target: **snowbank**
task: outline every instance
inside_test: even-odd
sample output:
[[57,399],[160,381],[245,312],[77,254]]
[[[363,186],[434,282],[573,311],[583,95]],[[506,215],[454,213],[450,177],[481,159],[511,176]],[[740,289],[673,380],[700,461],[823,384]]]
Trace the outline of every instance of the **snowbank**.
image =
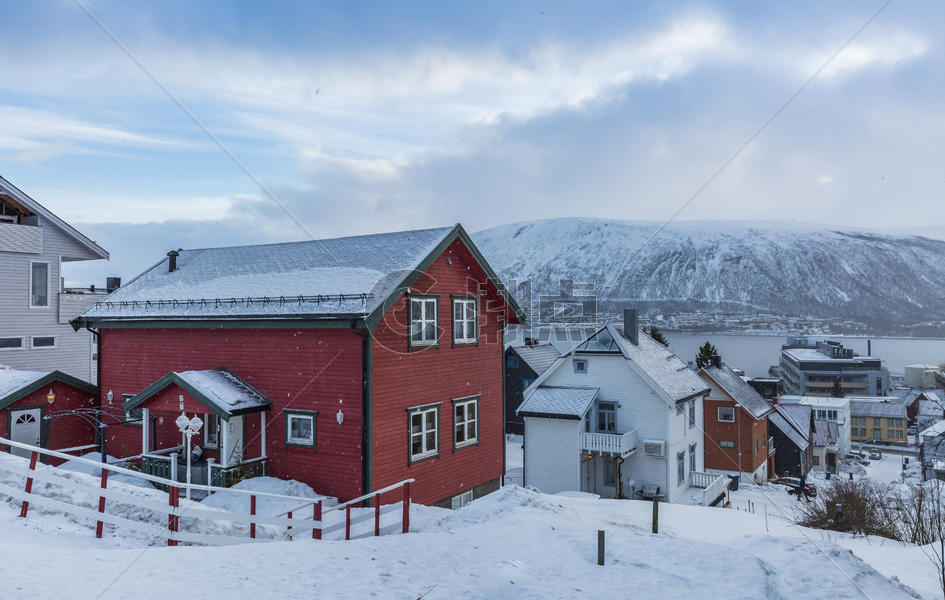
[[[304,503],[304,499],[312,499],[321,498],[325,506],[330,506],[336,504],[336,499],[323,496],[318,496],[310,486],[294,480],[283,480],[272,477],[258,477],[240,481],[230,489],[299,497],[301,500],[289,500],[259,496],[256,505],[257,514],[264,515],[280,515],[296,508]],[[217,492],[202,501],[201,506],[246,514],[250,513],[250,495],[230,492]]]
[[[96,478],[100,478],[102,469],[88,464],[73,460],[69,460],[59,465],[59,469],[90,475]],[[119,473],[109,472],[109,484],[116,482],[142,487],[150,489],[154,489],[152,484],[146,480],[132,476]],[[97,462],[101,462],[101,452],[91,452],[80,456],[83,458]],[[108,464],[119,466],[126,466],[121,459],[108,455],[107,460]]]

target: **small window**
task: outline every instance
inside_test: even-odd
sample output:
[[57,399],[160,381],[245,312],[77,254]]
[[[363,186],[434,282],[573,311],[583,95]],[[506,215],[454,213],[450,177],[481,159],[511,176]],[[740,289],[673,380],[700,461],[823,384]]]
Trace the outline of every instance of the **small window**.
[[31,262],[30,302],[30,306],[34,308],[44,308],[49,306],[49,264],[42,262]]
[[881,424],[881,418],[874,418],[873,421],[874,421],[873,424],[875,427],[879,427]]
[[719,441],[718,443],[720,448],[734,448],[735,446],[734,442],[732,441]]
[[685,460],[686,452],[677,452],[677,485],[680,486],[685,483]]
[[143,408],[139,407],[129,410],[125,410],[125,424],[130,425],[139,426],[143,426]]
[[473,490],[468,490],[451,498],[451,508],[454,510],[461,508],[467,504],[473,501]]
[[812,462],[814,466],[819,466],[820,462],[820,458],[819,455],[813,455],[813,460]]
[[696,400],[691,400],[689,407],[689,428],[696,428]]
[[6,337],[4,338],[0,338],[0,350],[11,350],[22,349],[23,345],[23,338],[19,337]]
[[218,448],[219,442],[220,418],[215,414],[206,414],[203,416],[204,424],[203,430],[204,434],[204,447],[210,449]]
[[56,344],[56,338],[52,336],[46,336],[42,337],[32,337],[31,342],[32,348],[55,348]]
[[586,374],[588,368],[587,359],[573,359],[573,368],[575,373]]
[[613,456],[605,456],[603,459],[603,475],[604,485],[611,486],[615,485],[616,478],[615,469],[615,462]]
[[534,379],[524,378],[523,377],[522,384],[523,392],[527,389],[530,384],[535,381]]
[[734,422],[734,407],[728,406],[718,407],[718,413],[717,417],[719,422]]
[[454,401],[454,447],[458,449],[464,447],[477,443],[478,439],[478,398]]
[[317,412],[301,411],[283,411],[285,416],[285,446],[292,446],[305,447],[314,449],[316,441],[315,424]]
[[512,355],[507,356],[507,367],[511,369],[515,369],[519,368],[519,357]]
[[437,299],[428,297],[410,298],[410,341],[412,346],[428,346],[435,345],[438,340],[437,305]]
[[689,464],[690,471],[697,471],[696,460],[696,456],[697,444],[691,444],[689,448],[689,458],[690,466]]
[[477,342],[477,312],[476,307],[477,303],[475,299],[453,299],[453,338],[455,344],[473,344]]
[[439,455],[438,443],[439,405],[428,407],[420,407],[409,410],[410,461],[415,462]]
[[607,433],[616,433],[616,405],[612,402],[600,402],[598,405],[598,430]]

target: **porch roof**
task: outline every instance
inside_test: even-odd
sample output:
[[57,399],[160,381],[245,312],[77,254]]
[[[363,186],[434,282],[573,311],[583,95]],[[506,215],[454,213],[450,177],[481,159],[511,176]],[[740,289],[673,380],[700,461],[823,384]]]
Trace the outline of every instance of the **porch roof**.
[[59,371],[31,371],[8,369],[0,369],[0,409],[6,408],[26,396],[56,381],[61,382],[83,391],[93,394],[97,394],[97,388],[91,384],[68,375]]
[[260,392],[225,369],[221,368],[213,370],[199,370],[169,373],[138,394],[128,399],[124,405],[126,411],[137,408],[171,384],[176,384],[185,390],[195,399],[226,421],[232,416],[271,409],[271,402]]
[[517,412],[521,416],[570,419],[581,419],[599,395],[599,388],[593,387],[562,387],[540,386],[521,404]]

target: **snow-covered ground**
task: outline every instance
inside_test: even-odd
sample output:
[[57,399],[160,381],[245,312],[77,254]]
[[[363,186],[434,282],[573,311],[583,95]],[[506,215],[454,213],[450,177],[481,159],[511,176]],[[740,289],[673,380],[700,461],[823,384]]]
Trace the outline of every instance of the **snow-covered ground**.
[[[411,515],[412,533],[348,541],[313,541],[308,537],[224,547],[163,547],[112,530],[105,540],[95,540],[90,525],[52,511],[32,510],[26,519],[19,518],[18,502],[0,502],[0,548],[5,549],[0,569],[0,598],[161,598],[178,593],[239,599],[320,597],[333,598],[570,598],[574,597],[619,598],[657,596],[661,598],[803,598],[807,600],[843,598],[890,599],[939,596],[934,570],[918,548],[873,538],[869,540],[801,528],[785,519],[748,511],[660,504],[660,534],[650,533],[652,504],[645,502],[545,495],[512,484],[457,511],[414,505]],[[606,565],[596,565],[597,529],[606,530]],[[138,494],[151,494],[149,490],[127,486]],[[508,466],[517,469],[513,454]],[[2,455],[0,460],[23,460]],[[274,482],[260,482],[269,490]],[[91,477],[77,472],[70,477]]]

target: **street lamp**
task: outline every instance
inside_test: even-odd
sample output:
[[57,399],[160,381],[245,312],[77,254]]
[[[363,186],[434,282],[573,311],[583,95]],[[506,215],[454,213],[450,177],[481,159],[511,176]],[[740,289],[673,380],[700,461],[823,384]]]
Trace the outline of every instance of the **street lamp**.
[[203,424],[202,420],[195,415],[192,419],[189,419],[184,412],[174,421],[186,439],[186,499],[191,500],[191,437],[199,432]]

